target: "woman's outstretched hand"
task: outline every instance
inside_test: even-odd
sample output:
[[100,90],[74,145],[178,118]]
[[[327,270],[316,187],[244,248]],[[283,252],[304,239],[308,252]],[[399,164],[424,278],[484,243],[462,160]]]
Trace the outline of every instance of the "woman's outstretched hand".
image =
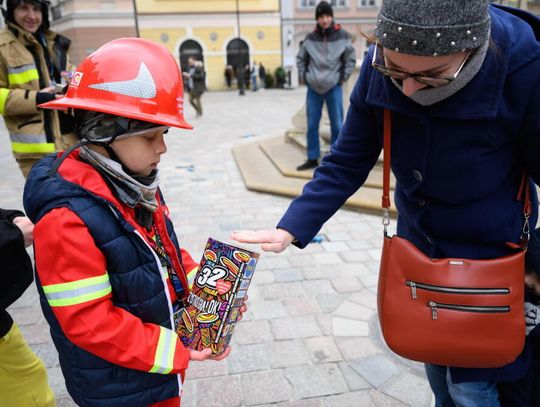
[[235,231],[231,233],[230,238],[238,242],[243,243],[261,244],[261,249],[264,251],[279,253],[287,248],[295,238],[291,233],[283,229],[273,229],[275,230],[241,231]]

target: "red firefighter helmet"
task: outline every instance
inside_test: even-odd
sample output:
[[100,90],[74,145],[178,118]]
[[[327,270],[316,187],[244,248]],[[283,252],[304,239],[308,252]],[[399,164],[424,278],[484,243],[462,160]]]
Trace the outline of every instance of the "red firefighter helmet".
[[59,109],[75,108],[106,113],[179,128],[192,129],[192,126],[185,121],[184,116],[183,81],[178,66],[170,52],[164,47],[152,41],[138,38],[120,38],[107,43],[85,59],[73,74],[65,96],[41,105],[42,108]]

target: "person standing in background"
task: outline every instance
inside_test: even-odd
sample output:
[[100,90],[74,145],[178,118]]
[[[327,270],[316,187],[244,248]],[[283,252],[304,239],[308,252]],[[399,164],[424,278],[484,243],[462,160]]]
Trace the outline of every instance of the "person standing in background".
[[51,407],[55,406],[54,396],[47,380],[47,373],[43,363],[28,346],[21,333],[6,309],[19,298],[33,281],[33,275],[32,262],[25,248],[31,245],[33,240],[33,224],[21,211],[0,209],[0,260],[2,264],[2,270],[0,274],[0,406],[28,406]]
[[34,163],[47,154],[67,148],[74,143],[76,139],[68,120],[63,112],[44,111],[36,106],[42,103],[53,100],[70,78],[71,64],[69,60],[68,51],[71,40],[50,30],[48,15],[49,1],[41,0],[7,0],[6,7],[1,9],[5,20],[5,26],[0,32],[0,114],[4,116],[4,120],[10,135],[12,151],[25,178]]
[[331,127],[331,144],[336,141],[343,123],[343,98],[342,85],[350,76],[356,64],[355,52],[350,35],[334,22],[332,5],[325,1],[321,1],[316,8],[315,18],[318,22],[314,31],[307,35],[300,48],[297,58],[297,65],[301,84],[305,83],[308,89],[306,102],[307,124],[307,161],[297,167],[298,172],[318,167],[320,154],[319,125],[322,113],[323,104],[326,103]]

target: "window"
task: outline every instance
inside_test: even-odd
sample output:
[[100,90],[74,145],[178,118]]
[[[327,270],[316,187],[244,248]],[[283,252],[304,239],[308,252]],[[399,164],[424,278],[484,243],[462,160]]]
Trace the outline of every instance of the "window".
[[375,7],[376,5],[376,1],[374,0],[359,0],[358,3],[358,7]]
[[[300,0],[299,3],[299,7],[302,8],[315,8],[320,1],[321,0]],[[348,0],[329,0],[330,4],[334,7],[339,8],[343,8],[348,7]]]
[[300,0],[299,3],[299,7],[302,8],[312,8],[316,7],[317,3],[317,0]]

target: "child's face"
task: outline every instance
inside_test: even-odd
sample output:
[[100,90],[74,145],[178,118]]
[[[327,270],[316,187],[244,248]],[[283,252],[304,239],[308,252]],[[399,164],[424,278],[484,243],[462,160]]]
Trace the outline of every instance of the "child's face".
[[540,296],[540,276],[536,273],[531,271],[527,271],[525,275],[525,285],[530,289],[538,296]]
[[164,139],[164,135],[165,129],[159,128],[157,129],[152,129],[140,135],[117,140],[112,143],[111,147],[125,166],[135,174],[143,176],[148,176],[152,171],[156,169],[160,161],[161,155],[165,153],[167,149]]

